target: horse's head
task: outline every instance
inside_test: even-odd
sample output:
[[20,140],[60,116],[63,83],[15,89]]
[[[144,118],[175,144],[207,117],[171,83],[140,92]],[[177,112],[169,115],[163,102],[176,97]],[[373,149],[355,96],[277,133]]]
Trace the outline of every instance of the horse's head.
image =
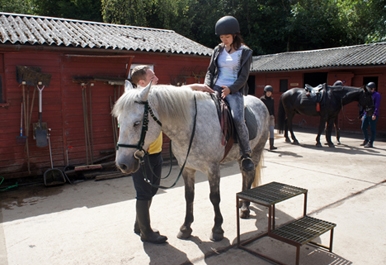
[[372,92],[365,86],[362,87],[363,92],[361,94],[359,98],[359,104],[362,108],[366,110],[367,114],[371,114],[370,115],[374,112],[374,103],[372,97]]
[[151,87],[151,83],[145,88],[127,89],[125,93],[117,100],[112,111],[112,115],[118,119],[119,131],[119,135],[116,154],[116,165],[123,173],[131,173],[137,171],[140,165],[140,161],[143,157],[150,144],[156,140],[161,131],[161,127],[155,120],[153,112],[148,102],[149,93]]

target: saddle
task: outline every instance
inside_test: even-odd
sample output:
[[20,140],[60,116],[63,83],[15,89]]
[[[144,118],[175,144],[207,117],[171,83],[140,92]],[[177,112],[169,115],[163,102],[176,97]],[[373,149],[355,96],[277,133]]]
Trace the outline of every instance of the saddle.
[[[222,138],[221,142],[224,147],[225,145],[225,150],[224,155],[222,161],[226,157],[234,143],[238,143],[238,138],[237,134],[231,113],[230,107],[226,101],[219,97],[217,93],[213,93],[215,94],[211,94],[212,99],[215,103],[222,132]],[[248,106],[244,106],[244,118],[249,134],[249,141],[255,138],[257,134],[257,123],[256,119],[254,115]]]
[[311,86],[307,84],[305,86],[305,90],[307,98],[313,102],[317,103],[316,104],[316,111],[319,112],[320,112],[320,103],[322,102],[325,91],[325,84],[319,84],[318,86],[314,87]]

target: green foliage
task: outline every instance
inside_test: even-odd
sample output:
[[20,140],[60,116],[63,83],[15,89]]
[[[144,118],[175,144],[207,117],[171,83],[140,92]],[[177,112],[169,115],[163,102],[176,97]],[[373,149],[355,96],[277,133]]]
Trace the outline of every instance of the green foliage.
[[38,15],[58,17],[94,21],[102,21],[101,14],[101,6],[100,1],[88,0],[54,0],[56,1],[48,0],[27,0],[31,2],[32,8],[32,13]]
[[0,0],[0,8],[1,12],[15,13],[26,14],[32,14],[32,6],[31,0],[11,0],[13,1],[5,0]]
[[386,41],[386,9],[385,0],[255,0],[111,0],[0,0],[0,10],[4,12],[10,12],[32,14],[103,22],[136,26],[170,29],[208,47],[215,47],[220,41],[213,31],[216,21],[224,15],[233,15],[238,19],[245,42],[250,47],[254,50],[254,55],[299,50],[315,49],[351,45],[381,41]]

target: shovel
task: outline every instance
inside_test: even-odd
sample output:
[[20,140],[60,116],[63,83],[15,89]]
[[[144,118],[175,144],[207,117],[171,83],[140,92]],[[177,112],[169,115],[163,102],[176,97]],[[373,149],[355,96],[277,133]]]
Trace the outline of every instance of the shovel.
[[38,118],[39,120],[37,124],[35,124],[35,135],[36,143],[38,147],[46,147],[47,145],[47,131],[46,127],[48,126],[43,126],[46,128],[43,128],[42,117],[42,92],[45,87],[44,84],[40,89],[39,84],[37,87],[39,91],[39,116]]
[[16,143],[25,144],[26,140],[27,137],[23,135],[23,110],[24,112],[23,107],[23,101],[21,104],[21,115],[20,128],[20,132],[19,136],[16,137],[17,141],[18,142]]
[[64,174],[62,170],[55,168],[54,169],[52,154],[51,143],[50,139],[50,135],[48,133],[48,141],[50,158],[51,168],[44,172],[44,182],[45,186],[50,186],[61,185],[66,183],[66,179]]

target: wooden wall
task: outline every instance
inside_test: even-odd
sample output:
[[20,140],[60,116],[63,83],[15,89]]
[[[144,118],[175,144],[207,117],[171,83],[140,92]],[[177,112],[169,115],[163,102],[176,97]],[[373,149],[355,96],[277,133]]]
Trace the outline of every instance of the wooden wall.
[[[20,107],[22,96],[22,88],[16,79],[16,65],[41,67],[41,72],[51,74],[51,83],[43,89],[42,119],[51,130],[51,141],[54,167],[62,168],[67,165],[67,156],[70,165],[85,165],[102,159],[115,151],[111,110],[112,105],[123,91],[123,87],[109,84],[103,80],[111,78],[124,78],[131,64],[152,64],[161,84],[191,83],[204,80],[193,77],[205,74],[210,57],[198,56],[172,55],[149,53],[131,53],[127,52],[116,54],[84,52],[78,49],[71,51],[59,51],[30,50],[12,51],[0,49],[3,59],[4,70],[3,77],[3,91],[5,102],[0,104],[0,177],[11,178],[42,174],[51,167],[48,147],[37,147],[33,135],[32,123],[38,122],[38,92],[36,88],[31,86],[25,86],[25,98],[29,100],[29,106],[33,105],[31,113],[31,122],[28,134],[28,145],[18,144],[15,138],[19,135],[20,119]],[[165,153],[169,149],[167,137],[164,144]],[[87,98],[87,115],[85,120],[85,98]],[[90,81],[91,77],[97,77],[97,81]],[[88,120],[88,127],[84,124]],[[88,134],[86,128],[90,128]],[[27,155],[27,145],[29,156]]]

